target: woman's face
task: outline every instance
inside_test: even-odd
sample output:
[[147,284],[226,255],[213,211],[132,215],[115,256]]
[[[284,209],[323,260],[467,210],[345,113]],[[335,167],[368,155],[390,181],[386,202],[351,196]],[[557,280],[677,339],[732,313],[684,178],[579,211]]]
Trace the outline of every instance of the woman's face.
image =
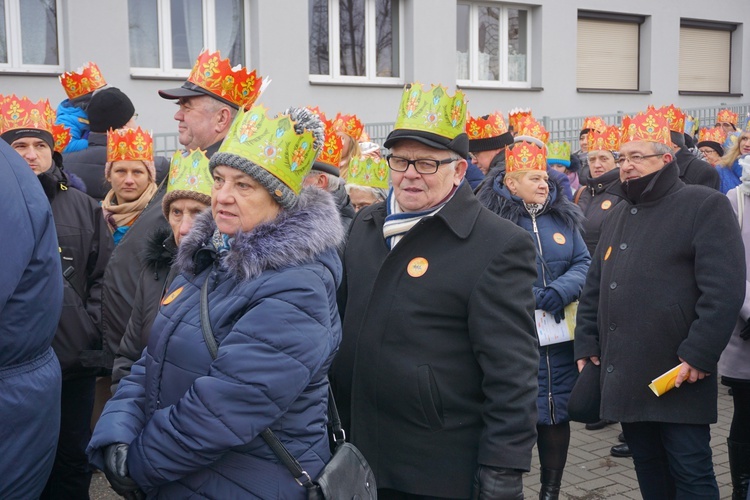
[[526,173],[521,177],[517,179],[513,178],[508,178],[507,183],[509,189],[512,194],[519,197],[526,203],[530,203],[543,204],[546,200],[549,193],[548,176],[547,172],[537,171],[531,171]]
[[366,207],[378,202],[377,198],[370,190],[366,189],[362,189],[352,186],[349,190],[349,197],[352,204],[356,212]]
[[706,146],[699,148],[703,154],[706,160],[710,165],[715,166],[717,165],[721,157],[719,155],[713,148]]
[[605,150],[601,150],[597,151],[590,151],[587,157],[590,170],[590,178],[596,178],[615,168],[616,166],[613,154],[609,151]]
[[750,154],[750,132],[743,132],[739,139],[739,147],[740,155]]
[[264,187],[252,177],[236,169],[227,166],[219,165],[213,171],[214,183],[212,189],[212,199],[211,206],[214,219],[220,232],[232,236],[240,231],[245,232],[250,231],[260,224],[273,220],[278,216],[281,208]]
[[111,185],[117,199],[118,203],[125,203],[134,201],[141,197],[152,180],[150,179],[149,172],[145,164],[139,160],[123,160],[113,162],[107,180]]

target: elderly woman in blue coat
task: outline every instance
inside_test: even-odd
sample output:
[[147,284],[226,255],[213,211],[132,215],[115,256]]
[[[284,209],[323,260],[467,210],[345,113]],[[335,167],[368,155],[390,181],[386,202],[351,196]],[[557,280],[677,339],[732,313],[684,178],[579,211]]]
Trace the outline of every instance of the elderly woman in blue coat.
[[[326,375],[342,335],[335,298],[342,271],[336,250],[343,238],[343,228],[331,195],[314,187],[302,189],[302,182],[323,142],[323,125],[309,110],[292,108],[271,120],[262,106],[239,113],[218,153],[211,158],[210,168],[213,179],[211,210],[203,213],[181,243],[175,264],[181,272],[165,294],[146,349],[107,405],[87,449],[92,462],[104,471],[117,493],[133,497],[144,492],[150,498],[306,498],[306,490],[298,484],[262,438],[260,433],[269,427],[313,479],[330,459],[326,425],[328,383]],[[218,348],[215,360],[207,347],[201,327],[200,298],[204,282],[208,292],[208,317]]]
[[[537,250],[538,277],[534,287],[537,309],[547,311],[558,322],[564,318],[565,307],[577,300],[581,292],[590,263],[590,256],[581,234],[582,215],[577,207],[561,194],[560,185],[548,177],[545,147],[523,141],[509,147],[506,153],[506,172],[496,172],[494,177],[484,185],[477,195],[481,203],[494,212],[526,229],[531,235]],[[541,466],[541,482],[540,499],[558,499],[570,438],[570,430],[567,403],[578,373],[573,352],[573,342],[568,341],[539,347],[540,360],[538,377],[539,389],[537,401],[538,417],[537,427],[538,435],[537,444]]]

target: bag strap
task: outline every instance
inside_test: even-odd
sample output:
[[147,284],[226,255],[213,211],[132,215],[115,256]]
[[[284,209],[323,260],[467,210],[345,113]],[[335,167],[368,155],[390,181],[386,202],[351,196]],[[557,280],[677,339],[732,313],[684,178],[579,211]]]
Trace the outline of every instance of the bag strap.
[[208,283],[210,278],[210,274],[206,278],[201,288],[200,303],[200,318],[203,337],[212,359],[216,359],[218,350],[217,343],[210,324],[210,320],[208,310]]
[[578,205],[582,193],[586,188],[585,186],[581,186],[576,192],[573,199],[573,203],[577,205]]
[[743,191],[740,186],[735,188],[737,199],[737,215],[740,228],[741,230],[743,225],[744,205],[744,196]]

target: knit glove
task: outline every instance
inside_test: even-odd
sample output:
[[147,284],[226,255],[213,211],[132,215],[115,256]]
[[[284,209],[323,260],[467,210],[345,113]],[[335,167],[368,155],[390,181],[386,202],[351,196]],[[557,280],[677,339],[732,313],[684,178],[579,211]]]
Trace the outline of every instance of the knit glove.
[[107,446],[104,450],[104,473],[112,488],[115,492],[129,500],[139,500],[145,498],[145,494],[140,490],[138,485],[133,479],[128,476],[127,461],[127,457],[129,445],[121,443],[115,443]]
[[473,481],[471,500],[523,500],[523,491],[522,472],[513,469],[499,468],[480,465],[475,474]]
[[561,296],[556,290],[551,288],[547,288],[546,292],[542,298],[539,303],[539,308],[548,312],[554,315],[559,313],[563,310],[565,305]]

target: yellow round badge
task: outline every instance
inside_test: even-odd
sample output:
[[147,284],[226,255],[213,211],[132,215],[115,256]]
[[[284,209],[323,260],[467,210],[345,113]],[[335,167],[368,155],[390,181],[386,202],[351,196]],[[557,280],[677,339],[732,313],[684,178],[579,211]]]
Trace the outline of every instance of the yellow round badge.
[[563,234],[559,233],[554,233],[553,236],[553,240],[557,243],[561,245],[563,245],[566,243],[566,239]]
[[426,272],[428,268],[428,262],[425,258],[421,257],[417,257],[410,261],[407,267],[407,273],[412,277],[417,278],[423,276]]
[[184,286],[182,286],[175,290],[171,293],[162,301],[162,305],[167,305],[180,295],[184,288]]
[[604,259],[605,261],[608,260],[609,257],[611,253],[613,247],[609,246],[605,254]]
[[607,210],[612,206],[612,202],[610,200],[606,200],[602,202],[601,207],[602,210]]

